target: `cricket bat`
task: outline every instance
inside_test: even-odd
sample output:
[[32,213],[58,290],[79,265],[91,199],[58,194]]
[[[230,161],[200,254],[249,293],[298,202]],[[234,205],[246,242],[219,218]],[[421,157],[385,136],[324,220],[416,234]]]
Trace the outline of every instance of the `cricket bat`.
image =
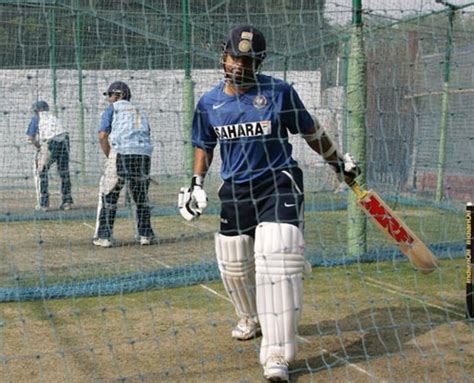
[[435,270],[438,266],[438,260],[428,248],[408,227],[382,199],[376,192],[363,190],[356,181],[350,186],[357,198],[357,203],[361,208],[383,232],[397,243],[402,253],[408,257],[413,265],[423,273],[427,274]]

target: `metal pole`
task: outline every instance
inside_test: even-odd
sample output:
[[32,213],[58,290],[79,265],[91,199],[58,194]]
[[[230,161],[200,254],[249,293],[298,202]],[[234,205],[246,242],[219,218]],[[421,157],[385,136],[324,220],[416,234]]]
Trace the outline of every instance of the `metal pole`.
[[192,63],[191,48],[191,32],[189,0],[182,0],[183,12],[183,31],[184,39],[183,43],[184,49],[184,63],[183,61],[184,71],[183,98],[183,125],[185,141],[184,140],[185,167],[185,171],[188,176],[192,175],[194,159],[194,152],[191,141],[192,133],[192,124],[194,105],[194,85],[191,74]]
[[81,14],[79,9],[79,5],[80,4],[76,3],[78,9],[75,12],[75,41],[76,63],[78,74],[78,89],[79,113],[79,134],[80,148],[81,170],[81,178],[85,181],[86,165],[85,133],[84,120],[83,88],[82,83],[82,61],[81,38]]
[[57,107],[57,75],[56,52],[56,9],[55,4],[56,6],[56,1],[54,1],[53,6],[50,10],[49,15],[50,13],[50,40],[49,44],[50,44],[49,48],[50,58],[50,65],[52,80],[52,87],[53,105],[54,105],[53,109],[55,114],[58,112]]
[[362,0],[353,0],[352,5],[352,25],[362,26]]
[[452,47],[452,36],[455,13],[458,7],[447,2],[443,1],[436,1],[448,7],[448,19],[449,21],[448,26],[446,47],[444,67],[444,80],[442,93],[441,110],[440,123],[439,142],[439,148],[436,191],[435,196],[435,200],[439,202],[443,199],[444,193],[444,178],[446,162],[446,146],[448,122],[448,105],[449,91],[450,71]]
[[[347,148],[349,152],[353,154],[358,161],[362,171],[359,181],[361,185],[365,186],[366,154],[366,127],[365,121],[367,89],[366,61],[363,37],[362,8],[362,0],[353,0],[352,17],[352,32],[350,42],[350,48],[348,62],[348,70],[346,90],[347,125]],[[367,220],[363,212],[357,205],[356,197],[354,193],[349,193],[347,198],[348,206],[348,227],[347,231],[348,247],[348,253],[352,256],[359,256],[363,254],[367,251]]]
[[[343,50],[343,76],[342,83],[344,87],[344,104],[347,100],[347,87],[349,71],[349,61],[350,41],[350,37],[344,37]],[[342,136],[343,144],[343,152],[349,152],[348,143],[348,109],[343,107],[343,138]]]

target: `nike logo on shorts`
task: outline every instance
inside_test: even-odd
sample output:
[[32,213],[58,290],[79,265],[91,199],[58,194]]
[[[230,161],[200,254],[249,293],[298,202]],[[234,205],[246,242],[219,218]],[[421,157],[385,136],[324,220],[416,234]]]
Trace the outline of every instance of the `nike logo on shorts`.
[[225,105],[226,103],[227,102],[223,102],[219,104],[213,104],[212,106],[213,110],[217,109]]
[[286,207],[293,207],[297,205],[295,204],[290,204],[285,202],[284,205]]

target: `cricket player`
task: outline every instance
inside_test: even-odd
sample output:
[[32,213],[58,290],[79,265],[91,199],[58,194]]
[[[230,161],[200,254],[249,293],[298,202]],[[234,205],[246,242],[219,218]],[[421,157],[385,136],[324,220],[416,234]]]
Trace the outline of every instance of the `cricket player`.
[[73,204],[73,200],[71,194],[71,185],[69,169],[69,155],[70,147],[69,136],[61,120],[49,111],[49,105],[44,100],[39,100],[32,105],[32,109],[34,116],[32,117],[26,132],[29,141],[36,149],[34,168],[35,183],[37,198],[36,210],[48,211],[49,207],[48,176],[49,169],[53,163],[57,163],[58,172],[61,179],[61,186],[62,202],[59,209],[66,210],[70,210]]
[[218,192],[221,203],[220,230],[215,236],[215,249],[222,281],[239,317],[238,323],[232,331],[232,337],[239,340],[251,339],[262,332],[260,360],[265,378],[271,381],[289,381],[289,364],[295,359],[297,342],[296,335],[303,302],[303,274],[305,267],[303,230],[304,195],[302,171],[292,156],[292,147],[288,140],[289,134],[300,134],[312,149],[322,156],[343,180],[350,181],[358,175],[360,169],[349,154],[341,155],[323,129],[312,119],[292,86],[278,79],[260,74],[261,65],[266,56],[266,44],[263,34],[253,26],[245,25],[232,28],[224,45],[221,60],[225,76],[224,80],[203,96],[199,101],[195,110],[192,129],[192,142],[195,149],[194,172],[190,188],[181,188],[178,200],[178,206],[183,217],[188,220],[198,217],[207,205],[207,196],[204,190],[204,178],[213,158],[213,150],[219,141],[222,163],[221,174],[224,181]]
[[153,148],[150,136],[150,126],[145,114],[130,102],[131,96],[130,88],[124,82],[118,81],[111,84],[104,94],[110,104],[103,113],[100,127],[98,132],[100,146],[106,157],[104,173],[100,181],[99,202],[95,236],[93,240],[94,245],[104,247],[113,247],[113,228],[117,207],[117,203],[122,189],[126,184],[136,205],[137,230],[141,245],[151,245],[154,239],[154,233],[151,226],[151,211],[148,198],[148,192],[150,181],[150,165]]

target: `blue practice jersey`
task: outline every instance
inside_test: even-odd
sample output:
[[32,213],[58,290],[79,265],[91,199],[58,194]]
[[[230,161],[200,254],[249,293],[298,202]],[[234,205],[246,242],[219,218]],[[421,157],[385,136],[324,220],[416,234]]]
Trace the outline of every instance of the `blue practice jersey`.
[[38,114],[35,114],[31,119],[27,129],[26,134],[27,135],[30,137],[34,137],[38,134],[39,130],[39,118]]
[[104,132],[109,134],[109,143],[115,152],[125,155],[144,155],[151,156],[153,149],[150,134],[150,126],[147,118],[144,113],[139,110],[132,104],[128,101],[124,100],[120,100],[108,106],[102,115],[101,122],[98,132]]
[[292,134],[307,134],[314,126],[314,122],[293,87],[285,82],[265,75],[258,75],[258,84],[245,93],[237,96],[230,96],[224,93],[224,82],[220,83],[210,91],[202,96],[196,108],[193,121],[192,136],[193,146],[209,151],[213,150],[219,140],[222,163],[221,174],[223,179],[239,183],[247,182],[270,173],[273,170],[298,165],[292,157],[292,147],[288,140],[288,132]]

